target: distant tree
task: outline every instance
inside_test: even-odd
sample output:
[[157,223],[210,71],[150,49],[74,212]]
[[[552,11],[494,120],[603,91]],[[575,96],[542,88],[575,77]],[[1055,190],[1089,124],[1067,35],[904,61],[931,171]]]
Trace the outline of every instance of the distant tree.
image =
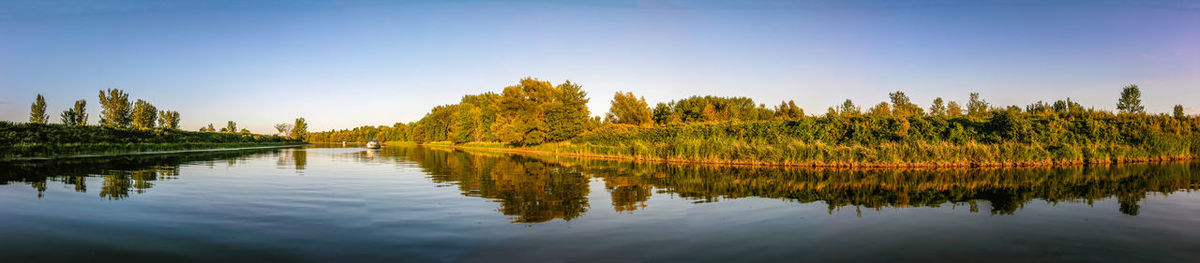
[[215,132],[217,131],[212,123],[209,123],[206,128],[204,127],[201,128],[201,131],[204,132]]
[[673,110],[673,105],[667,103],[659,102],[652,110],[652,115],[655,123],[662,125],[679,123],[682,122],[681,116]]
[[244,135],[251,135],[251,132],[247,129],[243,128],[238,132]]
[[74,106],[74,107],[63,112],[59,115],[63,123],[63,124],[71,126],[82,126],[86,125],[88,116],[86,113],[86,100],[76,100]]
[[838,109],[839,113],[844,116],[856,116],[860,114],[860,108],[853,103],[850,99],[846,99],[840,106]]
[[[587,92],[583,91],[581,86],[568,80],[563,83],[556,86],[558,97],[555,103],[550,104],[551,108],[547,113],[548,135],[548,140],[553,141],[564,141],[572,138],[582,133],[587,130],[588,122],[591,114],[587,106],[588,101]],[[482,116],[482,111],[476,114]]]
[[942,98],[938,97],[933,101],[933,103],[930,108],[930,111],[931,115],[942,117],[946,116],[946,112],[947,110],[944,104],[944,102]]
[[1060,114],[1069,113],[1076,113],[1084,111],[1084,107],[1078,103],[1073,101],[1069,97],[1065,100],[1059,100],[1054,103],[1052,107],[1055,112]]
[[1126,114],[1133,113],[1144,113],[1144,108],[1141,103],[1140,96],[1140,90],[1137,85],[1133,84],[1125,87],[1124,86],[1117,104],[1117,109]]
[[781,102],[781,104],[775,108],[775,118],[782,120],[797,120],[801,119],[804,115],[803,109],[800,108],[791,100],[785,102]]
[[892,114],[891,106],[886,102],[881,102],[868,110],[867,115],[872,116],[877,116],[882,117],[891,116]]
[[105,91],[100,91],[99,99],[102,109],[100,122],[101,126],[126,128],[131,126],[132,122],[131,106],[126,93],[118,89],[108,89]]
[[296,118],[292,127],[291,132],[288,137],[295,140],[304,141],[308,139],[309,134],[307,130],[308,126],[304,118]]
[[1178,104],[1173,107],[1173,117],[1177,119],[1184,119],[1187,117],[1184,111],[1184,107]]
[[280,124],[275,124],[274,127],[277,131],[277,135],[283,136],[287,136],[290,135],[290,132],[293,126],[292,124],[286,123],[278,123]]
[[139,129],[151,129],[155,127],[155,122],[157,119],[157,109],[151,104],[139,98],[134,105],[132,112],[133,121],[132,122],[132,127]]
[[989,104],[984,100],[980,99],[979,93],[970,93],[970,97],[967,106],[967,114],[969,117],[978,118],[985,117],[984,115],[988,112]]
[[958,103],[954,101],[950,101],[947,106],[946,112],[946,116],[953,118],[961,117],[963,112],[961,107]]
[[653,123],[653,116],[644,98],[637,97],[631,92],[624,92],[626,93],[617,92],[611,102],[611,106],[610,110],[606,115],[606,121],[618,124],[648,125]]
[[178,111],[159,111],[158,126],[159,127],[171,129],[178,129],[180,119]]
[[228,121],[226,127],[221,129],[224,132],[234,133],[238,130],[234,121]]
[[44,98],[40,93],[36,97],[35,102],[31,106],[31,114],[29,120],[30,123],[43,124],[47,123],[49,117],[46,113],[46,104]]
[[920,116],[924,115],[924,110],[917,105],[911,102],[910,98],[900,91],[897,91],[889,94],[893,111],[893,115],[899,117]]

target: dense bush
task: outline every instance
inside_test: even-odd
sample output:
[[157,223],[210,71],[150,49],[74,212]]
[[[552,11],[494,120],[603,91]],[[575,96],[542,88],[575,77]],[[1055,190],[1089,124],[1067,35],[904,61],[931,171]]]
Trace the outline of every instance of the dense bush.
[[712,162],[802,164],[842,166],[863,165],[1029,165],[1060,163],[1141,161],[1200,157],[1200,123],[1195,118],[1179,119],[1163,115],[1121,115],[1103,114],[1079,115],[1035,115],[1005,111],[995,111],[990,118],[979,120],[930,116],[905,118],[869,116],[833,116],[809,118],[793,121],[762,121],[706,123],[649,127],[621,125],[606,125],[584,134],[568,143],[544,145],[543,150],[585,154],[600,154],[642,158]]
[[64,155],[166,150],[177,150],[249,146],[268,144],[287,144],[300,142],[277,136],[235,133],[196,132],[168,129],[137,129],[94,126],[81,126],[54,124],[44,124],[0,122],[0,148],[1,158]]

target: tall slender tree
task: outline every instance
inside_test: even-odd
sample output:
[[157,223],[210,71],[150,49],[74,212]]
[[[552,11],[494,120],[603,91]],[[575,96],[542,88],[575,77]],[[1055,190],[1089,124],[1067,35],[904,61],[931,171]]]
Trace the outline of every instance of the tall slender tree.
[[228,121],[226,127],[221,130],[227,132],[232,133],[236,133],[237,131],[236,123],[233,121]]
[[63,124],[71,126],[83,126],[87,124],[88,115],[86,112],[86,100],[78,100],[74,102],[74,107],[63,112],[59,115],[63,123]]
[[1135,113],[1144,113],[1144,108],[1141,103],[1140,94],[1140,90],[1136,84],[1132,84],[1123,88],[1117,104],[1117,109],[1122,113],[1130,114]]
[[132,121],[131,106],[126,93],[118,89],[109,89],[100,91],[99,102],[102,108],[100,122],[102,126],[126,128],[131,126]]
[[1184,119],[1187,117],[1184,111],[1184,107],[1182,105],[1178,104],[1173,107],[1173,117],[1177,119]]
[[46,104],[44,98],[40,93],[36,97],[35,102],[31,106],[31,112],[29,120],[30,123],[43,124],[47,123],[49,117],[46,113]]

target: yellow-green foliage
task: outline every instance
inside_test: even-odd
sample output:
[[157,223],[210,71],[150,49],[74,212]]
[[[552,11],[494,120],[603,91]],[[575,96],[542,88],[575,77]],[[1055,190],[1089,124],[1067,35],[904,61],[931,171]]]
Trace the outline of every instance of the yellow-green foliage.
[[155,129],[137,129],[94,126],[80,126],[56,124],[41,124],[0,122],[0,158],[39,157],[84,154],[101,154],[146,151],[178,150],[291,144],[296,144],[301,142],[281,137],[248,134],[194,132],[159,128]]
[[870,165],[1029,165],[1061,163],[1112,162],[1189,158],[1199,157],[1200,125],[1195,119],[1181,120],[1165,116],[1130,115],[1036,116],[998,110],[990,118],[977,121],[965,118],[922,117],[906,118],[862,116],[858,117],[822,117],[791,121],[732,122],[645,127],[622,125],[606,125],[576,138],[572,143],[547,145],[539,148],[550,151],[584,154],[601,154],[636,158],[714,162],[792,164],[831,166]]

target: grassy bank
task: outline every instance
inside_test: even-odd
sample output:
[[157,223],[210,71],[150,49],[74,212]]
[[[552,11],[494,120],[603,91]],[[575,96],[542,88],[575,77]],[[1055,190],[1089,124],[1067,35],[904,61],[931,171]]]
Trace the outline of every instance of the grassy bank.
[[81,155],[98,155],[158,151],[169,151],[287,145],[305,144],[303,142],[278,136],[230,133],[198,132],[164,129],[128,129],[92,126],[74,126],[51,124],[37,124],[0,122],[0,159],[8,159],[38,157],[55,157]]
[[985,119],[924,117],[912,118],[869,117],[818,117],[792,121],[731,122],[654,126],[603,125],[568,141],[513,148],[501,143],[473,143],[453,144],[442,142],[428,144],[469,148],[499,149],[510,152],[545,153],[590,157],[666,162],[837,167],[953,167],[976,166],[1033,166],[1141,162],[1193,159],[1200,157],[1200,124],[1194,119],[1179,119],[1162,116],[1091,116],[1075,118],[1053,115],[1049,116],[995,116]]

